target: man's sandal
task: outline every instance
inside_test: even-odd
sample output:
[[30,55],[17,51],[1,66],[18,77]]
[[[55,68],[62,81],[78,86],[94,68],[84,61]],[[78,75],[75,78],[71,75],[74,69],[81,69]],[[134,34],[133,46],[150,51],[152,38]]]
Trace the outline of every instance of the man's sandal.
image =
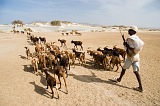
[[133,88],[133,90],[141,92],[143,92],[143,90],[138,87],[134,87],[136,88]]

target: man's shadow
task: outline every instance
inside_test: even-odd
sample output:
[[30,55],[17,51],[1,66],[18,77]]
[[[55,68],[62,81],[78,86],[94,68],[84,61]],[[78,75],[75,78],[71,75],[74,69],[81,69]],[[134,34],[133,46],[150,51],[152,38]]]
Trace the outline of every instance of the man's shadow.
[[96,82],[101,83],[105,83],[117,86],[128,89],[133,89],[119,84],[113,80],[111,79],[106,80],[102,80],[102,79],[97,77],[93,72],[90,73],[93,75],[79,75],[71,74],[69,75],[74,77],[73,78],[80,81],[89,83]]

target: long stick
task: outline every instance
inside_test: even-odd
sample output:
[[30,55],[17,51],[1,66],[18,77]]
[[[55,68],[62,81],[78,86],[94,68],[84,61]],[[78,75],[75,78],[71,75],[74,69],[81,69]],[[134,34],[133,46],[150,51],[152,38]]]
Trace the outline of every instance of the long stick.
[[119,29],[123,40],[125,43],[124,33],[123,35],[119,26]]

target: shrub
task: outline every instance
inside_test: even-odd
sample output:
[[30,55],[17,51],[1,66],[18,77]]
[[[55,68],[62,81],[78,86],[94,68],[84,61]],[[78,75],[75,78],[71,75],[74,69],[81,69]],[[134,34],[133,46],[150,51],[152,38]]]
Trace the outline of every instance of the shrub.
[[22,21],[18,20],[14,20],[13,22],[12,20],[12,25],[14,25],[15,27],[15,25],[19,26],[23,26],[24,25]]
[[55,20],[56,21],[51,21],[51,25],[54,26],[61,26],[61,21]]

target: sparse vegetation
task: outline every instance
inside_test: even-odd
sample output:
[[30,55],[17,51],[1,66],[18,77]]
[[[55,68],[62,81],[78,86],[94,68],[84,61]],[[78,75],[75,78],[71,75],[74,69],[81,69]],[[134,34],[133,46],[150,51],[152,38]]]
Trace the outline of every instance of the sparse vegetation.
[[54,26],[61,26],[61,21],[55,20],[56,21],[51,21],[51,25]]
[[17,25],[17,27],[20,26],[20,27],[24,25],[24,23],[22,21],[18,20],[14,20],[13,22],[12,20],[12,25],[15,25],[13,26]]

